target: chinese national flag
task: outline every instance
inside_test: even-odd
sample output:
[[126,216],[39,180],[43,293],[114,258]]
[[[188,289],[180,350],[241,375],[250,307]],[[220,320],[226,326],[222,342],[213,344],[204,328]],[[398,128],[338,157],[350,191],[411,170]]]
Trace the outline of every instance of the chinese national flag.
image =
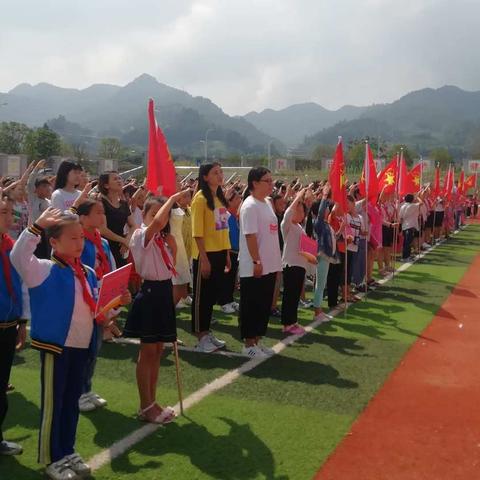
[[341,137],[340,137],[336,148],[329,174],[329,181],[331,188],[332,200],[341,206],[343,213],[347,212],[346,188],[345,186],[346,182],[345,165],[343,155],[343,146]]
[[166,139],[161,129],[157,124],[154,112],[154,102],[151,98],[148,105],[149,136],[147,168],[146,189],[156,195],[170,196],[176,192],[176,174],[174,165],[167,143]]
[[432,193],[436,198],[439,194],[440,195],[441,190],[440,187],[440,168],[438,164],[437,165],[435,171],[434,184],[432,192]]
[[475,188],[476,178],[476,174],[473,174],[466,179],[464,183],[464,193],[467,193],[469,189],[474,188]]
[[379,175],[378,178],[378,190],[381,191],[383,190],[386,194],[394,192],[395,188],[397,174],[397,170],[398,156],[395,156],[391,161]]
[[365,197],[368,195],[368,199],[371,203],[375,203],[379,192],[378,189],[378,182],[377,178],[376,167],[371,149],[368,143],[366,143],[365,157],[363,170],[359,185],[360,194]]
[[409,194],[410,193],[415,193],[420,191],[421,187],[421,181],[423,165],[423,162],[420,162],[408,172],[407,179],[407,185],[410,190]]

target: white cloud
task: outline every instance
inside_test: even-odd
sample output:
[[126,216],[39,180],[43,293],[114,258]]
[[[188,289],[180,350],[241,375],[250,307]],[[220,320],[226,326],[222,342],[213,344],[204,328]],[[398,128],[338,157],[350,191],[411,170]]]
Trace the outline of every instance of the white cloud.
[[414,89],[452,84],[469,89],[480,89],[479,70],[480,57],[474,53],[480,37],[476,22],[480,15],[480,2],[472,0],[403,0],[198,0],[194,1],[112,0],[72,2],[23,0],[3,6],[0,22],[0,91],[8,90],[20,82],[36,83],[42,81],[70,87],[83,87],[100,82],[124,84],[146,71],[165,83],[211,99],[229,113],[241,114],[253,109],[280,108],[296,102],[315,101],[327,107],[336,108],[344,104],[365,104],[391,101]]

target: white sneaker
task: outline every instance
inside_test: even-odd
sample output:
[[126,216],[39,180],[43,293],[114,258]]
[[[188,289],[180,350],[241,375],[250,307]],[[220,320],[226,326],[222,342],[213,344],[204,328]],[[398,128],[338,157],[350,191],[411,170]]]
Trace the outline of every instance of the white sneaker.
[[226,343],[226,342],[217,338],[210,332],[209,335],[211,343],[213,343],[217,348],[221,348],[225,347]]
[[222,305],[221,308],[222,312],[226,314],[232,314],[236,312],[236,311],[232,303],[230,303],[228,304]]
[[60,460],[51,464],[46,468],[45,472],[46,476],[53,480],[74,480],[78,478],[77,474],[75,473],[66,457]]
[[302,308],[310,308],[314,305],[313,304],[312,302],[307,300],[307,301],[300,300],[300,302],[299,302]]
[[89,393],[85,393],[87,394],[82,394],[79,400],[79,408],[80,412],[84,412],[83,413],[92,411],[96,409],[96,406],[91,399]]
[[101,397],[97,394],[93,392],[90,392],[86,395],[89,395],[90,402],[92,403],[97,407],[103,407],[107,405],[107,401]]
[[424,249],[428,249],[432,246],[431,245],[425,242],[425,243],[422,244],[422,246]]
[[189,307],[184,301],[184,299],[180,299],[178,303],[176,304],[175,308],[177,309],[181,309]]
[[255,346],[248,346],[250,347],[244,346],[242,349],[242,354],[243,354],[251,358],[265,358],[269,356],[258,346],[254,345]]
[[237,313],[239,310],[239,303],[238,303],[234,301],[235,302],[231,302],[233,303],[231,304]]
[[91,471],[90,466],[86,464],[79,454],[75,453],[65,457],[65,458],[70,466],[70,469],[74,471],[77,475],[82,476],[86,476],[90,475]]
[[190,296],[188,296],[182,299],[185,305],[186,304],[187,306],[191,306],[193,302],[192,297]]
[[206,353],[211,353],[215,351],[219,348],[212,341],[210,335],[204,335],[200,340],[197,345],[196,345],[194,350],[197,352]]
[[333,318],[332,316],[325,313],[326,312],[322,312],[320,313],[314,317],[314,321],[319,320],[323,323],[325,323],[330,322]]

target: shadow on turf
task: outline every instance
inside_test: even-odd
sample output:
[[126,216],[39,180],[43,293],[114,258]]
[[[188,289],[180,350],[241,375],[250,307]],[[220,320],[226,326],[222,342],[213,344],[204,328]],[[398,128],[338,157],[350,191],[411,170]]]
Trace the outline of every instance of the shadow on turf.
[[[183,424],[173,423],[159,430],[155,435],[159,442],[143,442],[135,446],[131,451],[139,454],[157,458],[170,454],[188,457],[191,464],[210,478],[222,480],[249,480],[253,478],[261,477],[269,480],[288,480],[288,476],[275,476],[276,467],[273,455],[270,449],[253,431],[248,423],[240,424],[231,419],[220,417],[216,417],[230,428],[228,433],[216,435],[210,432],[207,428],[188,417],[183,417],[189,421]],[[144,470],[162,467],[162,462],[155,459],[139,465],[133,464],[130,459],[130,455],[126,454],[112,461],[111,467],[114,472],[132,474]]]

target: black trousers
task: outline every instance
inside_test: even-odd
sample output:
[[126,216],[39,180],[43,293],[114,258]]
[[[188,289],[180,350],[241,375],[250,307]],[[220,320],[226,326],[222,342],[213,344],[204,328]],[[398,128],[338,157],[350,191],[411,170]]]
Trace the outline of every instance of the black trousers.
[[270,314],[276,279],[276,271],[262,276],[258,278],[252,277],[246,277],[240,278],[240,304],[239,319],[241,339],[250,338],[261,337],[265,336],[267,330]]
[[15,352],[17,333],[17,326],[16,325],[6,328],[0,328],[0,441],[3,441],[2,426],[8,410],[7,387],[9,382],[10,374]]
[[288,266],[283,269],[283,287],[282,302],[281,323],[284,325],[292,325],[298,322],[298,306],[306,272],[304,268],[297,266]]
[[[340,284],[343,284],[343,273],[344,271],[342,263],[333,264],[331,263],[329,269],[327,279],[327,288],[328,304],[329,308],[335,308],[338,304],[338,293]],[[340,255],[345,256],[341,252]]]
[[216,304],[225,281],[225,271],[227,250],[216,252],[206,252],[211,266],[211,272],[208,280],[201,276],[201,259],[193,259],[193,299],[191,311],[192,321],[192,332],[197,333],[209,331],[212,315],[214,305]]
[[345,285],[345,268],[347,268],[347,276],[346,274],[347,280],[347,285],[350,285],[352,277],[353,268],[354,256],[358,254],[358,252],[347,251],[346,266],[345,265],[345,253],[341,253],[340,256],[342,271],[341,285]]
[[230,255],[231,263],[231,268],[229,272],[224,273],[224,279],[223,286],[220,293],[218,301],[218,305],[225,305],[233,302],[234,300],[233,296],[235,288],[236,279],[238,270],[238,253],[230,251]]

